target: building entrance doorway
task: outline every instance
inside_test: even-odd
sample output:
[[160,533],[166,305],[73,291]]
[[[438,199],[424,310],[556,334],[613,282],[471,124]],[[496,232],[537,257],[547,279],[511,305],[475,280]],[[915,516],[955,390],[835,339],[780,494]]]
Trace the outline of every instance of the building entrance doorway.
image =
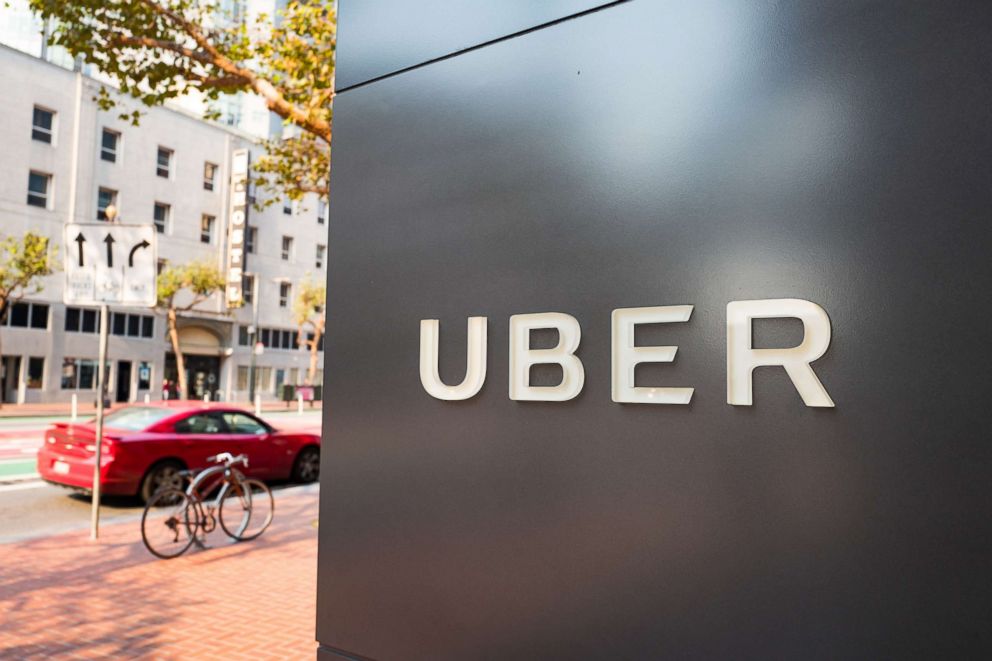
[[131,371],[132,365],[131,361],[118,361],[117,369],[116,390],[116,396],[115,401],[119,403],[126,403],[130,401],[131,389]]
[[[205,394],[209,394],[211,401],[219,400],[221,359],[217,356],[184,355],[188,390],[187,397],[191,399],[202,399]],[[165,388],[171,388],[168,396],[171,400],[179,397],[178,388],[178,374],[174,353],[167,353],[164,368]]]
[[0,362],[0,402],[7,403],[17,403],[20,369],[21,356],[4,356]]

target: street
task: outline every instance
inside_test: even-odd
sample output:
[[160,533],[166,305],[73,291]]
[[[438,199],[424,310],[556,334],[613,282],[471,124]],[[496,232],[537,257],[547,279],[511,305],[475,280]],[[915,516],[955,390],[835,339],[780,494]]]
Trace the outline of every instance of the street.
[[[57,421],[68,421],[68,417],[0,418],[0,544],[4,544],[84,528],[89,525],[91,502],[89,495],[45,483],[38,478],[35,468],[35,457],[48,424]],[[139,500],[132,497],[106,496],[102,499],[101,522],[107,524],[139,519],[143,508]],[[277,428],[288,429],[319,428],[322,414],[319,410],[305,410],[301,416],[295,412],[264,412],[262,418]],[[274,490],[293,485],[271,484]]]

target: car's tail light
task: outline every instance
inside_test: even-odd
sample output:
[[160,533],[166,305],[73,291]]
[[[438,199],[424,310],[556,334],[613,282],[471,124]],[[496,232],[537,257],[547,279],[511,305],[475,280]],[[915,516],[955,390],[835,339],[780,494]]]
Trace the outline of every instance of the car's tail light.
[[[101,445],[101,453],[102,457],[107,457],[112,456],[116,445],[117,438],[105,436]],[[95,443],[90,443],[85,446],[85,450],[89,452],[95,453],[96,449]]]

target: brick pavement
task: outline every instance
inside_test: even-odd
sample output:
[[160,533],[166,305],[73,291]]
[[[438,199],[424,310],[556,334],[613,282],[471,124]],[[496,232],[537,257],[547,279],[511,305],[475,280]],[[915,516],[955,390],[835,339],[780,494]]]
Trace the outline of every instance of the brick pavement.
[[0,659],[315,659],[314,640],[318,489],[312,486],[276,492],[275,518],[270,528],[257,540],[232,545],[212,534],[208,550],[191,549],[182,557],[166,561],[154,559],[142,545],[138,520],[101,527],[100,543],[89,542],[87,530],[0,546]]

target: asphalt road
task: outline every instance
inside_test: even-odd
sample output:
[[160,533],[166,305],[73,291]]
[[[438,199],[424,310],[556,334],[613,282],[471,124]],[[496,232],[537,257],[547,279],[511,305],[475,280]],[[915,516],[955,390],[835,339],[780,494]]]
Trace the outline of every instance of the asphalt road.
[[[91,501],[90,496],[48,484],[37,479],[34,469],[35,454],[42,441],[47,420],[0,419],[0,544],[8,543],[90,526]],[[137,526],[143,508],[139,500],[132,497],[106,496],[102,499],[101,522],[133,520]],[[278,428],[320,427],[320,412],[308,412],[301,416],[290,414],[266,414],[262,417]],[[274,490],[294,485],[284,484],[271,484]]]

